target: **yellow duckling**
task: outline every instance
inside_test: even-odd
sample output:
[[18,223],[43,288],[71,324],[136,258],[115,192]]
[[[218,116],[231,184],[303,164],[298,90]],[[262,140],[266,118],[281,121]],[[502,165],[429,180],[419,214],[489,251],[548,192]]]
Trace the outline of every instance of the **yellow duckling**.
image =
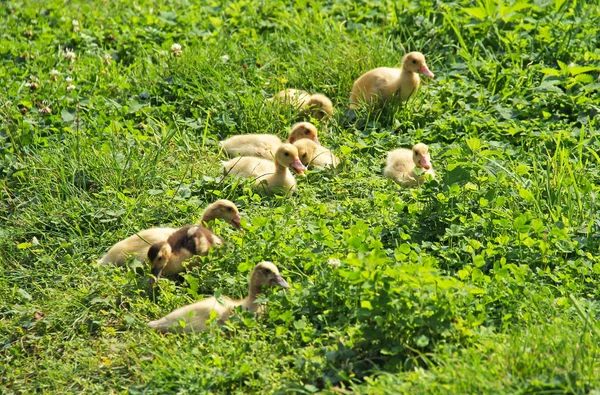
[[330,150],[308,139],[302,139],[295,142],[294,145],[297,148],[300,160],[305,166],[326,167],[337,167],[340,161]]
[[230,174],[248,178],[256,178],[255,185],[258,189],[263,189],[267,193],[284,194],[292,193],[296,188],[296,181],[294,177],[290,172],[289,167],[293,168],[301,175],[306,168],[300,161],[298,157],[298,150],[292,145],[288,143],[284,143],[277,150],[275,156],[275,162],[260,158],[252,157],[238,157],[222,163],[224,174]]
[[[169,236],[176,232],[177,228],[151,228],[139,232],[115,244],[98,262],[101,264],[107,264],[124,265],[126,261],[127,256],[134,255],[138,261],[143,262],[147,255],[150,246],[155,243],[167,240]],[[201,222],[203,224],[207,224],[217,219],[221,219],[240,229],[240,218],[237,206],[229,200],[221,199],[211,204],[205,210]]]
[[311,95],[311,94],[305,91],[293,89],[286,89],[278,93],[272,98],[267,100],[272,102],[290,105],[301,110],[301,115],[306,116],[310,116],[316,119],[326,119],[333,115],[333,105],[330,99],[326,96],[319,93]]
[[435,172],[432,167],[428,146],[422,143],[413,146],[412,149],[396,149],[388,153],[387,164],[383,172],[384,176],[390,178],[402,186],[408,186],[421,185],[424,181],[424,175],[417,175],[415,169],[419,169],[426,174],[429,174],[435,178]]
[[[244,156],[250,156],[259,157],[272,160],[277,149],[281,146],[282,142],[277,136],[268,134],[246,134],[242,135],[237,135],[220,142],[222,149],[229,157]],[[312,124],[308,122],[301,122],[292,126],[288,139],[288,143],[293,143],[298,140],[304,138],[308,138],[318,142],[318,133],[316,127]]]
[[289,288],[288,284],[280,274],[278,269],[272,262],[264,261],[255,266],[250,276],[249,293],[247,297],[241,300],[235,300],[225,297],[222,298],[222,303],[214,297],[208,298],[195,303],[175,310],[159,320],[152,321],[148,323],[149,327],[163,333],[171,332],[178,333],[200,332],[206,330],[206,322],[210,317],[212,310],[216,313],[220,325],[228,320],[237,306],[241,306],[242,309],[255,313],[261,313],[261,305],[257,304],[256,300],[263,287],[268,285],[277,286],[284,288]]
[[399,96],[402,101],[406,101],[418,90],[420,83],[419,73],[434,79],[434,75],[429,69],[426,64],[424,55],[418,52],[410,52],[403,57],[401,69],[382,67],[371,70],[365,73],[354,82],[350,98],[350,108],[353,109],[360,107],[360,103],[365,103],[372,107],[380,107],[395,96]]

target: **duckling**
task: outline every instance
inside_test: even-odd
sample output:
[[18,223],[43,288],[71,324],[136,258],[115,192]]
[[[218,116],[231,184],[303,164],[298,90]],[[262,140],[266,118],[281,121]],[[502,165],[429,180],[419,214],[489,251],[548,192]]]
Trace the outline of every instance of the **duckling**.
[[418,168],[425,173],[435,177],[435,172],[432,167],[428,146],[422,143],[413,146],[412,150],[406,149],[396,149],[388,153],[387,164],[383,172],[384,176],[390,178],[402,186],[411,186],[423,184],[424,179],[424,175],[417,175],[414,169]]
[[292,126],[288,140],[289,143],[292,144],[301,139],[309,139],[320,145],[318,137],[318,133],[317,129],[315,125],[309,122],[298,122]]
[[319,93],[311,95],[311,94],[305,91],[293,89],[288,89],[278,92],[272,99],[267,99],[268,101],[291,105],[301,110],[302,115],[307,116],[311,116],[316,119],[326,119],[333,114],[333,105],[330,99],[326,96]]
[[319,145],[308,139],[302,139],[295,142],[294,145],[297,148],[301,162],[306,166],[312,165],[318,167],[337,167],[339,164],[339,159],[329,150],[320,145]]
[[185,270],[183,263],[194,255],[207,255],[211,247],[220,246],[223,240],[208,229],[200,225],[186,226],[177,230],[168,237],[166,241],[162,241],[152,244],[148,250],[147,256],[152,268],[151,272],[157,280],[161,275],[172,276]]
[[264,188],[266,193],[284,194],[291,193],[296,189],[296,180],[289,170],[289,166],[293,168],[301,175],[306,168],[300,161],[298,157],[298,150],[292,145],[288,143],[284,143],[277,150],[275,156],[275,162],[260,158],[250,157],[241,157],[222,162],[224,173],[247,178],[256,178],[255,185],[257,187]]
[[273,159],[273,154],[282,143],[278,136],[268,134],[245,134],[241,135],[237,135],[220,142],[220,144],[225,153],[230,157],[241,156],[254,156],[269,159]]
[[395,96],[399,96],[402,101],[406,101],[418,90],[420,83],[419,73],[434,79],[434,74],[429,70],[426,64],[424,55],[418,52],[410,52],[403,57],[401,69],[382,67],[371,70],[365,73],[354,82],[350,98],[350,108],[353,109],[360,107],[360,103],[364,102],[371,106],[378,107]]
[[[134,255],[138,261],[143,262],[151,245],[158,242],[165,241],[178,230],[175,228],[151,228],[139,232],[115,244],[98,262],[102,264],[112,263],[118,265],[124,265],[128,255]],[[205,209],[201,222],[203,224],[207,224],[217,219],[222,219],[232,225],[237,229],[240,229],[240,218],[237,206],[229,200],[222,199],[214,202]]]
[[210,317],[213,310],[218,318],[218,324],[222,325],[228,320],[237,306],[241,306],[242,310],[249,311],[253,313],[260,314],[263,307],[256,302],[257,298],[262,290],[262,287],[267,285],[278,286],[286,289],[290,287],[281,275],[278,269],[272,262],[265,261],[256,265],[251,274],[249,286],[249,295],[245,298],[241,300],[234,300],[223,296],[221,301],[214,297],[207,298],[195,303],[175,310],[159,320],[152,321],[148,323],[149,327],[163,333],[178,333],[201,332],[206,329],[206,322]]
[[[226,140],[219,142],[225,152],[229,157],[244,156],[253,156],[273,160],[275,152],[283,142],[277,136],[268,134],[246,134],[233,136]],[[293,125],[288,138],[288,142],[292,143],[302,138],[309,138],[318,143],[318,133],[316,128],[311,122],[301,122]]]

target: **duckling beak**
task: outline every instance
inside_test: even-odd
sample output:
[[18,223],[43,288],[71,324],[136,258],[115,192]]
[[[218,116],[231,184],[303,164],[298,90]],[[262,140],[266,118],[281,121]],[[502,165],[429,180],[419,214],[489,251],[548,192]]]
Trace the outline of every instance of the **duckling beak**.
[[270,281],[271,285],[275,285],[287,289],[289,288],[289,284],[279,275],[278,275]]
[[296,157],[290,166],[301,176],[306,169],[306,168],[300,161],[297,157]]
[[162,273],[162,268],[157,268],[153,267],[151,271],[151,274],[155,277],[151,279],[151,285],[153,286],[157,285],[158,280],[160,277]]
[[434,74],[430,71],[425,63],[424,62],[419,70],[420,73],[428,77],[433,78],[434,78]]
[[427,170],[431,169],[432,165],[431,166],[430,156],[431,155],[427,154],[421,157],[420,163],[423,168]]
[[241,217],[238,215],[237,215],[231,220],[231,224],[238,230],[242,229],[241,228],[241,224],[240,226],[241,221]]

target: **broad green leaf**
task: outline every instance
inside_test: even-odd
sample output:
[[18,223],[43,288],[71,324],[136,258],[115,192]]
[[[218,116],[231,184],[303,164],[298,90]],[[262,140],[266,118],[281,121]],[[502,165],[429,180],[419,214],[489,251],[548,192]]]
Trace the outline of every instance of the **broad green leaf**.
[[544,68],[540,70],[543,73],[547,75],[560,76],[561,74],[559,70],[550,68]]
[[528,202],[533,202],[535,199],[534,195],[530,191],[526,189],[520,188],[519,191],[519,195]]
[[477,19],[482,20],[486,19],[488,15],[487,14],[487,10],[486,12],[485,8],[479,7],[473,7],[471,8],[463,8],[462,11],[471,16]]
[[600,70],[600,67],[592,66],[570,66],[569,71],[572,76],[576,76],[580,74],[585,73],[592,71],[596,71]]

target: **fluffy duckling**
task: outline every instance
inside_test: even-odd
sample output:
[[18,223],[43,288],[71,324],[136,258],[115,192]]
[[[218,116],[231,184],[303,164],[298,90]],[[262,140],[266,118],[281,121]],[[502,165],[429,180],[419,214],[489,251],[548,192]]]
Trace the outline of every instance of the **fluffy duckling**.
[[151,272],[157,280],[161,275],[172,276],[185,270],[183,263],[194,255],[207,255],[211,247],[222,245],[222,239],[203,226],[199,225],[186,226],[177,230],[168,237],[166,241],[162,241],[152,244],[148,250],[147,256],[152,268]]
[[297,148],[300,160],[305,166],[328,167],[337,167],[339,164],[339,160],[331,151],[320,145],[319,145],[308,139],[301,139],[293,144]]
[[430,174],[434,178],[435,173],[432,167],[428,146],[422,143],[413,146],[412,150],[408,149],[396,149],[388,153],[387,164],[383,172],[384,176],[390,178],[402,186],[411,186],[423,184],[424,179],[424,175],[417,175],[414,169],[418,168],[426,174]]
[[[219,142],[225,152],[229,157],[244,156],[248,156],[259,157],[272,160],[277,149],[281,146],[282,142],[277,136],[268,134],[246,134],[242,135],[233,136],[226,140]],[[292,126],[288,139],[288,143],[293,143],[298,140],[304,138],[310,138],[319,144],[317,128],[311,122],[300,122]]]
[[252,157],[238,157],[222,163],[224,172],[225,173],[247,178],[256,178],[255,186],[264,188],[266,193],[286,194],[291,193],[296,189],[296,181],[294,177],[290,172],[289,167],[294,168],[301,175],[306,168],[300,161],[298,157],[298,150],[292,144],[284,143],[277,150],[275,154],[275,162],[260,158]]
[[419,73],[434,79],[434,74],[429,70],[426,64],[424,55],[418,52],[410,52],[403,57],[401,69],[382,67],[371,70],[365,73],[354,82],[350,98],[350,108],[353,109],[360,107],[360,103],[366,103],[371,106],[380,106],[394,96],[399,96],[402,101],[406,101],[418,90],[420,83]]
[[251,274],[250,278],[249,293],[247,297],[241,300],[233,300],[224,296],[221,302],[214,297],[208,298],[195,303],[175,310],[159,320],[152,321],[148,323],[149,327],[163,333],[171,332],[178,333],[200,332],[206,330],[206,322],[210,317],[212,310],[216,313],[220,325],[229,319],[236,307],[240,306],[245,310],[255,313],[261,313],[261,305],[255,303],[257,298],[261,291],[263,286],[269,285],[282,287],[288,289],[289,285],[281,275],[278,269],[272,262],[265,261],[256,265]]
[[[117,265],[121,265],[125,264],[127,256],[134,255],[138,261],[143,262],[151,245],[158,242],[165,241],[178,230],[175,228],[151,228],[139,232],[115,244],[98,262],[102,264],[112,263]],[[240,229],[240,218],[237,206],[232,201],[221,199],[213,203],[206,208],[201,221],[202,224],[207,224],[218,218],[223,220],[233,225],[236,229]]]
[[317,129],[315,125],[309,122],[298,122],[292,126],[289,137],[288,142],[293,145],[297,141],[303,139],[308,139],[313,141],[320,146],[320,143],[318,137],[318,133]]
[[223,150],[229,157],[244,156],[254,156],[269,159],[273,159],[273,154],[282,143],[278,136],[268,134],[245,134],[241,135],[237,135],[220,142],[220,144]]
[[325,95],[318,93],[312,95],[305,91],[293,89],[286,89],[278,93],[272,98],[267,100],[270,101],[291,105],[300,109],[305,116],[310,116],[316,119],[326,119],[333,114],[333,105],[330,99]]

